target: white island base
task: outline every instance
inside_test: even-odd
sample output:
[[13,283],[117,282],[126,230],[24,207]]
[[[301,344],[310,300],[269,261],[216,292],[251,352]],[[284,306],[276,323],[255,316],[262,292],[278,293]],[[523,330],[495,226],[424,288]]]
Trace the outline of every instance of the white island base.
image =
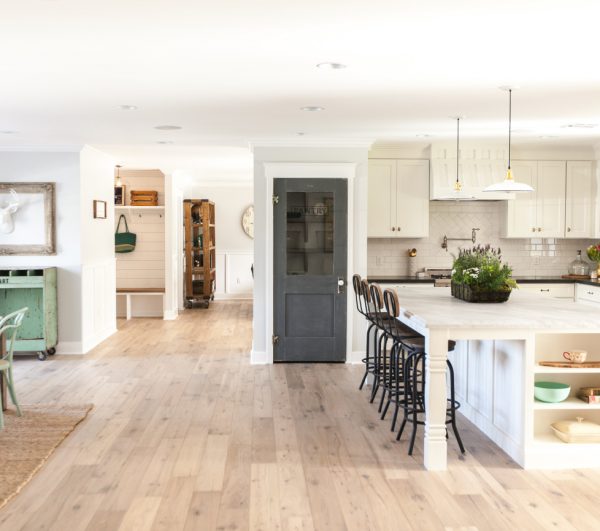
[[[452,298],[448,288],[410,288],[398,289],[401,307],[400,320],[425,336],[428,355],[426,370],[426,389],[427,411],[424,448],[426,469],[445,469],[447,446],[445,438],[446,376],[445,365],[447,340],[457,340],[456,350],[448,356],[454,364],[457,399],[461,402],[461,412],[521,466],[527,469],[547,469],[600,467],[600,444],[575,444],[562,442],[553,433],[549,425],[560,420],[574,420],[577,416],[600,424],[600,404],[586,404],[576,397],[580,387],[600,385],[600,369],[551,368],[540,366],[539,361],[563,361],[562,352],[581,348],[588,351],[588,360],[600,362],[600,310],[574,301],[543,299],[535,295],[515,291],[508,302],[500,304],[472,304]],[[571,395],[566,401],[554,405],[534,400],[534,381],[555,381],[571,384]]]

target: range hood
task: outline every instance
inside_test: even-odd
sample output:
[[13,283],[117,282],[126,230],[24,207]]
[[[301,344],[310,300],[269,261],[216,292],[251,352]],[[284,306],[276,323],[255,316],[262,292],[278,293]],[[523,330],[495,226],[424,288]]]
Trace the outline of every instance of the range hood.
[[[507,153],[506,146],[465,144],[460,151],[459,171],[462,185],[462,195],[478,201],[493,201],[514,199],[515,193],[495,192],[483,192],[485,188],[501,179],[506,172],[507,160]],[[430,173],[430,199],[438,201],[455,201],[456,161],[456,145],[451,143],[431,144]]]

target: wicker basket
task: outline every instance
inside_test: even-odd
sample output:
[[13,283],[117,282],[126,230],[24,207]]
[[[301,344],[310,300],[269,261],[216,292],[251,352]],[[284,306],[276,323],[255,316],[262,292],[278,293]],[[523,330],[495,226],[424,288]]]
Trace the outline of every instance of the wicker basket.
[[452,282],[451,285],[451,295],[466,302],[481,303],[498,303],[505,302],[509,299],[511,291],[510,289],[497,291],[474,290],[469,286],[465,284],[459,284]]

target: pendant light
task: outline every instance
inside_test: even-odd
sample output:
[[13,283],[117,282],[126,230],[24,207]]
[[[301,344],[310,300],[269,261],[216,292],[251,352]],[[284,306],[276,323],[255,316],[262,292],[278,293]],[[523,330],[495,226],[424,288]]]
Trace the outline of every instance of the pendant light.
[[117,172],[115,186],[118,187],[122,187],[122,182],[120,176],[120,170],[121,166],[120,165],[116,165],[116,174]]
[[504,181],[490,185],[483,190],[485,192],[533,192],[534,190],[530,185],[523,183],[516,182],[514,179],[511,167],[511,136],[512,114],[512,88],[508,87],[501,90],[508,90],[509,94],[509,125],[508,148],[508,166],[506,176]]
[[442,200],[467,201],[472,201],[477,199],[476,196],[465,194],[462,189],[462,183],[459,177],[460,173],[459,169],[460,159],[460,122],[461,116],[456,116],[457,124],[456,151],[456,179],[453,187],[454,189],[452,194],[437,199]]

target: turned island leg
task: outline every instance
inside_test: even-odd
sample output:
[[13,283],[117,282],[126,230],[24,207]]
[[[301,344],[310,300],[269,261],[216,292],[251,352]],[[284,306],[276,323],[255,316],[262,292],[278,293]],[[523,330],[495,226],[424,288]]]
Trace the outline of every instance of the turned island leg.
[[425,392],[425,404],[426,408],[424,444],[424,465],[427,470],[445,470],[447,466],[446,413],[447,402],[446,379],[448,344],[448,334],[446,330],[430,330],[426,337]]

